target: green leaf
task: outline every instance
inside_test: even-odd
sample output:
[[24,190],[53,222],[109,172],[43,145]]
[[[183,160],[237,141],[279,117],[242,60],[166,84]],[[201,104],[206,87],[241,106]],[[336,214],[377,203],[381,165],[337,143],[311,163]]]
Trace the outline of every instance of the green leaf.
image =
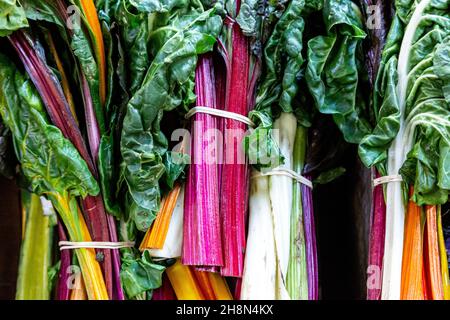
[[4,55],[0,55],[0,112],[4,122],[9,128],[13,134],[13,138],[16,155],[21,165],[22,171],[29,182],[34,193],[38,194],[59,193],[69,192],[73,196],[97,195],[99,191],[99,186],[90,172],[85,162],[81,157],[75,147],[64,137],[59,129],[49,124],[42,102],[39,95],[30,80],[24,77],[12,63]]
[[28,22],[24,10],[21,6],[19,2],[15,0],[0,0],[0,37],[6,36],[10,34],[14,31],[23,28],[28,27]]
[[359,69],[362,41],[366,35],[362,28],[362,18],[358,7],[348,0],[325,0],[323,10],[324,22],[328,30],[327,35],[318,36],[308,41],[308,64],[306,72],[306,80],[309,90],[315,101],[315,105],[321,113],[333,115],[335,122],[341,130],[346,140],[351,143],[359,143],[362,138],[370,132],[370,125],[365,118],[366,106],[360,92],[363,77]]
[[52,1],[29,0],[25,0],[21,2],[21,3],[25,12],[27,19],[31,20],[40,21],[44,21],[56,24],[63,29],[65,27],[64,23],[57,14]]
[[[302,56],[303,42],[303,33],[305,25],[302,15],[302,11],[305,4],[305,0],[291,0],[285,10],[277,12],[280,16],[274,27],[272,32],[265,45],[264,52],[264,62],[265,72],[257,91],[255,110],[249,115],[258,127],[245,138],[245,149],[253,166],[258,169],[276,167],[284,161],[279,147],[272,134],[273,120],[282,112],[296,112],[296,114],[304,114],[302,106],[296,99],[299,91],[299,83],[302,76],[304,60]],[[258,3],[249,3],[248,6],[253,6],[253,11],[257,10]],[[244,21],[247,17],[240,13],[238,17]],[[251,32],[256,35],[257,29]],[[241,28],[245,22],[240,22]],[[249,11],[247,15],[254,14]],[[250,28],[256,28],[256,24]],[[271,9],[269,6],[269,14]]]
[[279,112],[278,105],[283,112],[293,112],[295,106],[293,101],[298,91],[298,83],[301,77],[301,70],[304,60],[302,56],[303,43],[302,40],[302,35],[304,28],[304,21],[301,15],[304,4],[304,0],[294,0],[289,3],[287,8],[275,26],[272,34],[268,40],[264,50],[264,60],[266,68],[265,75],[258,91],[255,110],[262,110],[273,107],[276,109],[271,112]]
[[326,184],[331,182],[337,179],[346,173],[346,169],[342,167],[338,167],[321,173],[314,181],[314,184]]
[[99,91],[99,73],[96,61],[94,57],[93,50],[91,47],[89,38],[85,33],[82,28],[75,28],[74,27],[70,45],[73,51],[73,53],[78,59],[83,76],[85,76],[88,83],[90,95],[93,103],[97,122],[101,133],[104,133],[106,129],[102,105],[101,106]]
[[165,267],[161,265],[153,263],[151,258],[148,252],[145,250],[140,259],[122,259],[122,266],[120,274],[122,284],[128,298],[132,298],[146,291],[158,288],[162,285],[162,275],[165,269]]
[[[449,96],[450,69],[449,65],[450,41],[450,16],[448,10],[450,1],[431,0],[420,15],[415,15],[416,19],[412,20],[413,12],[417,9],[418,1],[396,0],[396,12],[383,53],[374,91],[374,109],[377,121],[375,129],[361,141],[359,153],[364,163],[369,166],[376,165],[387,173],[388,164],[400,163],[400,172],[407,184],[414,186],[413,200],[419,204],[442,204],[447,201],[450,188],[449,164],[448,155],[450,143],[450,123]],[[406,28],[415,34],[410,43],[403,39]],[[407,57],[398,58],[401,50],[407,53]],[[398,68],[406,63],[406,71]],[[395,138],[396,144],[392,145]]]

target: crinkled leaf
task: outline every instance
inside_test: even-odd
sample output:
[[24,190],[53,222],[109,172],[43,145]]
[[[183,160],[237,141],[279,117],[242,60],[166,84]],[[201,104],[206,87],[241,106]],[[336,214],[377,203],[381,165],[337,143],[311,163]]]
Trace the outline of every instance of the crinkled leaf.
[[50,193],[62,193],[66,191],[75,196],[97,195],[99,191],[99,186],[90,172],[87,165],[73,145],[64,137],[59,129],[49,124],[42,102],[31,81],[18,72],[17,68],[4,56],[0,54],[0,110],[4,122],[12,132],[16,154],[24,174],[31,185],[33,192],[40,195]]
[[23,28],[28,27],[28,21],[27,21],[24,9],[20,5],[19,1],[15,0],[0,0],[0,37],[6,36],[10,34],[14,31]]
[[144,251],[141,258],[138,259],[122,260],[122,265],[120,274],[121,282],[128,298],[132,298],[144,292],[158,288],[162,285],[162,275],[165,269],[165,267],[161,265],[153,263],[148,251]]
[[[407,72],[404,83],[400,83],[397,68],[401,62],[398,57],[401,47],[405,30],[418,3],[414,1],[396,0],[396,12],[383,53],[379,71],[375,85],[374,100],[374,107],[377,123],[375,129],[361,141],[359,150],[360,156],[366,165],[376,165],[386,173],[388,152],[393,140],[401,133],[400,140],[403,154],[396,153],[396,157],[406,158],[400,171],[405,181],[414,187],[413,200],[420,204],[441,204],[447,201],[450,177],[448,171],[448,147],[450,143],[450,128],[449,91],[450,68],[448,67],[450,42],[450,17],[448,9],[450,4],[449,0],[431,0],[422,14],[415,30],[408,56]],[[399,88],[405,88],[405,97],[398,96]]]
[[327,27],[328,33],[311,39],[308,43],[308,64],[306,72],[306,80],[310,92],[314,98],[316,107],[323,113],[333,115],[336,123],[341,130],[346,140],[351,143],[359,143],[362,138],[370,132],[370,126],[365,118],[366,105],[360,93],[363,77],[359,68],[359,60],[361,56],[361,47],[365,34],[363,30],[361,12],[350,0],[325,0],[323,10],[324,22]]

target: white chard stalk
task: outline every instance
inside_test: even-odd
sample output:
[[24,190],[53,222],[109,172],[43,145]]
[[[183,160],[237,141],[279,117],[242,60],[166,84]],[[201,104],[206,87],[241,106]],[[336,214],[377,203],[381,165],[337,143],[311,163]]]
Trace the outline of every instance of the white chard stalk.
[[[401,277],[403,244],[404,230],[405,208],[402,186],[402,182],[392,182],[387,185],[386,210],[386,224],[385,249],[383,267],[382,300],[400,300]],[[397,175],[406,159],[408,153],[412,148],[412,140],[408,138],[409,124],[405,119],[405,112],[409,67],[409,57],[413,43],[414,37],[426,7],[430,4],[431,0],[422,0],[416,7],[414,12],[406,28],[402,42],[398,60],[397,70],[398,74],[397,95],[401,114],[400,127],[399,131],[388,152],[388,175]]]
[[184,197],[184,183],[181,187],[180,192],[176,201],[176,204],[172,214],[163,248],[161,249],[150,249],[149,251],[151,256],[155,257],[164,258],[177,258],[181,256],[182,245],[183,235],[183,225]]
[[[290,231],[293,190],[293,183],[292,178],[278,175],[270,176],[259,175],[255,170],[251,178],[249,208],[249,226],[241,294],[241,300],[289,300],[290,297],[286,287],[286,277],[289,263],[290,245]],[[279,147],[285,159],[282,168],[293,169],[293,153],[297,124],[295,116],[291,113],[283,113],[274,123],[275,133],[279,134],[274,138],[279,140]]]
[[[274,175],[269,177],[269,190],[274,220],[275,236],[275,245],[278,262],[283,282],[285,284],[289,264],[290,246],[290,230],[293,190],[293,182],[292,178],[279,175]],[[297,118],[291,113],[282,113],[280,117],[274,122],[274,128],[278,133],[279,145],[281,152],[284,157],[284,163],[281,167],[293,170],[293,153],[297,124]]]
[[241,300],[274,300],[277,298],[276,291],[276,284],[277,262],[275,250],[274,228],[269,195],[269,178],[266,176],[261,176],[255,177],[257,171],[253,169],[253,178],[251,180],[249,206],[249,221],[248,234],[243,276],[242,280],[241,295]]

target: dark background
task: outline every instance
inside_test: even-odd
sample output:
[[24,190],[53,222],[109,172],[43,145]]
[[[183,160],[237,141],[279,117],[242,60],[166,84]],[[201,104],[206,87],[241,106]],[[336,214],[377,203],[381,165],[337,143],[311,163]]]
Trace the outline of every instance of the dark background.
[[[321,298],[326,300],[343,299],[365,299],[365,274],[366,266],[368,225],[370,208],[370,187],[370,172],[363,168],[358,159],[355,148],[350,148],[340,162],[347,169],[347,173],[333,182],[326,185],[317,186],[314,190],[314,199],[319,257],[319,276],[321,287]],[[0,177],[0,299],[14,299],[20,248],[21,228],[21,220],[19,191],[15,182]]]
[[21,234],[21,222],[20,203],[19,192],[17,187],[15,181],[9,180],[0,176],[0,299],[14,299],[20,246]]

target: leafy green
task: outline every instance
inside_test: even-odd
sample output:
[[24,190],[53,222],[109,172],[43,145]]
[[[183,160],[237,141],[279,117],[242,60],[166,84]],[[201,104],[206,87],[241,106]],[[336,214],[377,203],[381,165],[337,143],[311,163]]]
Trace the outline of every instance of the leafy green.
[[52,2],[43,1],[37,0],[25,0],[21,2],[21,3],[25,12],[26,17],[31,20],[44,21],[56,24],[60,27],[64,27],[64,23],[56,13],[55,15],[55,8]]
[[315,101],[315,105],[321,113],[332,114],[336,123],[341,130],[346,140],[351,143],[359,143],[362,138],[370,132],[370,126],[364,116],[366,109],[365,102],[360,91],[362,82],[364,78],[362,73],[360,60],[362,56],[361,50],[362,41],[366,35],[363,29],[361,14],[357,6],[349,0],[324,0],[323,17],[327,30],[327,35],[320,35],[308,41],[308,64],[305,77],[308,87]]
[[126,256],[122,259],[122,268],[120,274],[122,284],[127,296],[132,298],[147,291],[159,288],[162,284],[162,275],[165,269],[165,267],[161,265],[153,263],[153,262],[148,251],[144,251],[140,259],[136,259],[132,257],[128,260]]
[[17,0],[0,0],[0,37],[6,36],[10,34],[14,31],[18,29],[28,27],[28,22],[24,11],[20,4]]
[[302,10],[304,6],[304,0],[292,0],[289,4],[286,10],[279,20],[265,46],[264,53],[266,70],[257,95],[256,106],[256,110],[263,110],[271,107],[277,103],[283,112],[293,112],[294,108],[293,101],[298,91],[298,85],[301,74],[301,70],[304,60],[301,53],[303,46],[302,35],[304,28],[304,21],[301,15]]
[[59,129],[49,124],[42,102],[31,81],[19,73],[18,69],[4,55],[0,55],[0,112],[4,122],[9,128],[13,134],[14,147],[23,172],[29,182],[34,193],[41,195],[51,193],[63,193],[68,192],[74,196],[80,196],[95,195],[99,193],[99,187],[89,170],[87,165],[73,145],[64,137]]
[[[450,182],[448,153],[450,144],[450,124],[449,95],[450,71],[449,64],[450,42],[450,17],[448,9],[450,1],[435,0],[426,1],[424,11],[421,11],[418,3],[411,1],[396,1],[397,13],[391,28],[383,54],[379,72],[375,86],[374,105],[377,122],[375,129],[361,141],[359,152],[362,160],[368,166],[377,165],[381,172],[388,173],[399,169],[388,165],[388,159],[390,164],[398,163],[400,172],[407,183],[414,186],[413,200],[419,204],[441,204],[447,201]],[[411,44],[403,40],[407,32],[414,33]],[[400,55],[406,53],[406,57],[399,58]]]
[[129,101],[123,124],[121,139],[121,153],[123,158],[122,169],[129,193],[127,197],[127,214],[133,218],[139,230],[144,231],[149,228],[158,210],[160,201],[160,192],[159,181],[166,169],[163,162],[163,156],[167,150],[168,143],[160,128],[160,123],[164,113],[180,106],[186,106],[194,102],[195,98],[193,91],[193,79],[198,55],[210,51],[214,44],[221,27],[221,18],[215,14],[215,8],[205,11],[189,6],[182,9],[175,10],[172,15],[162,14],[168,24],[155,29],[150,35],[150,46],[153,60],[140,87]]
[[339,167],[323,172],[314,180],[314,184],[326,184],[335,180],[345,174],[346,170],[346,169],[342,167]]
[[89,36],[84,32],[82,28],[75,28],[74,27],[70,45],[74,55],[77,57],[82,74],[88,82],[90,97],[94,106],[95,113],[97,122],[101,133],[104,133],[106,129],[102,105],[100,101],[99,86],[99,72],[96,60],[95,61],[93,50],[91,47]]
[[[257,93],[255,110],[250,113],[250,117],[258,126],[245,140],[246,151],[253,165],[257,168],[273,167],[279,165],[283,160],[280,150],[272,135],[273,119],[277,117],[280,112],[300,112],[301,106],[296,100],[299,90],[299,83],[303,72],[302,68],[304,61],[302,56],[303,42],[302,36],[305,25],[302,13],[305,4],[305,0],[291,0],[281,15],[276,23],[270,36],[265,44],[264,51],[264,75],[258,88]],[[298,119],[302,124],[309,126],[307,116]],[[256,34],[256,28],[251,34]]]

